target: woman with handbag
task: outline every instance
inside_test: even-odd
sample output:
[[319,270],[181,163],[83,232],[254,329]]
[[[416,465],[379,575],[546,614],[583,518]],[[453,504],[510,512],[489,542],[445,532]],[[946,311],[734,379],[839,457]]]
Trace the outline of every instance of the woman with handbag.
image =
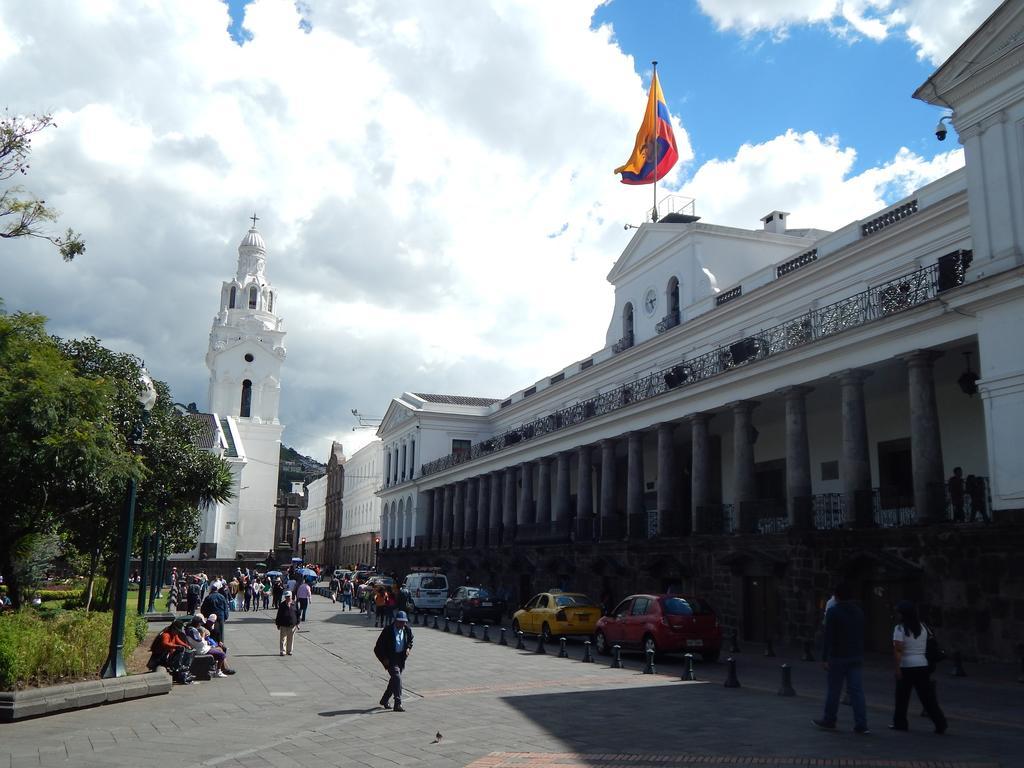
[[909,727],[907,715],[911,690],[915,690],[925,711],[933,722],[937,734],[943,734],[947,728],[947,720],[938,703],[934,685],[931,680],[932,667],[927,656],[929,638],[934,638],[932,631],[920,621],[916,604],[909,601],[901,601],[896,608],[899,621],[894,629],[893,645],[896,670],[895,709],[891,729],[907,731]]

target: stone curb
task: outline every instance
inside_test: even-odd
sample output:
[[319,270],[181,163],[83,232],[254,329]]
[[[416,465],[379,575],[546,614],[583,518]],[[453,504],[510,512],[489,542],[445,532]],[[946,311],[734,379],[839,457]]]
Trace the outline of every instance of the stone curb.
[[0,722],[8,722],[121,701],[170,693],[173,681],[166,670],[159,669],[152,673],[17,691],[0,692]]

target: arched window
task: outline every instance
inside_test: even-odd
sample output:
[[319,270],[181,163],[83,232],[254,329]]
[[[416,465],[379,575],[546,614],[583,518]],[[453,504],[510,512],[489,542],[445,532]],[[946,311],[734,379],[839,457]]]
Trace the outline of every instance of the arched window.
[[248,308],[251,309],[256,309],[258,300],[258,287],[254,285],[250,287],[249,291]]
[[251,409],[252,389],[252,384],[250,380],[244,380],[242,386],[240,408],[240,417],[249,417]]
[[671,315],[678,312],[680,307],[679,282],[677,278],[673,275],[668,282],[667,291],[667,302],[668,313]]
[[268,304],[267,308],[268,312],[273,312],[274,296],[272,292],[268,292]]
[[633,306],[631,302],[627,302],[623,309],[623,339],[631,339],[633,334],[634,326],[634,319]]
[[389,449],[385,458],[386,469],[385,474],[385,484],[390,486],[391,478],[391,454]]
[[230,290],[229,297],[229,304],[228,308],[232,309],[236,308],[237,288],[233,285]]

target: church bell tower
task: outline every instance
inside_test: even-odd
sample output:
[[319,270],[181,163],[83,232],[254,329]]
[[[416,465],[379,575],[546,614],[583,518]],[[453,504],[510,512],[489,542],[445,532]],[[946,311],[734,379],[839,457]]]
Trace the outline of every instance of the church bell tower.
[[275,510],[281,437],[284,429],[279,420],[281,370],[286,354],[277,293],[266,277],[266,245],[255,224],[259,217],[253,215],[253,224],[239,244],[236,275],[222,284],[219,310],[213,320],[206,361],[209,372],[209,410],[216,416],[229,440],[229,452],[236,454],[233,459],[244,464],[235,490],[236,520],[225,520],[217,537],[224,545],[223,550],[264,555],[274,544]]

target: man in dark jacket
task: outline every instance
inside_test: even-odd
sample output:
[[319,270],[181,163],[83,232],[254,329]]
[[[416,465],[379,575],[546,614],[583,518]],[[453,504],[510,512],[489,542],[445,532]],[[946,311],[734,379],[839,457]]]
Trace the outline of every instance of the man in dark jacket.
[[823,718],[812,722],[821,729],[835,730],[840,696],[844,681],[852,705],[855,723],[854,732],[861,734],[869,733],[866,718],[866,707],[862,679],[864,651],[865,620],[861,608],[852,601],[852,593],[849,585],[841,584],[834,589],[836,602],[826,613],[824,631],[823,659],[827,677],[827,691]]
[[298,608],[290,591],[284,591],[274,624],[279,628],[280,640],[280,656],[292,655],[294,637],[299,627],[300,622]]
[[212,614],[216,614],[217,620],[215,628],[211,633],[215,640],[221,643],[225,642],[224,633],[224,622],[226,622],[230,614],[229,602],[226,596],[222,592],[226,588],[222,586],[220,590],[212,590],[202,603],[201,608],[201,613],[206,616]]
[[389,682],[379,704],[386,709],[390,708],[389,699],[394,696],[394,712],[404,712],[402,705],[402,675],[406,660],[411,651],[413,643],[413,633],[407,622],[407,614],[403,611],[397,611],[394,616],[392,624],[383,628],[375,644],[374,653],[389,675]]

